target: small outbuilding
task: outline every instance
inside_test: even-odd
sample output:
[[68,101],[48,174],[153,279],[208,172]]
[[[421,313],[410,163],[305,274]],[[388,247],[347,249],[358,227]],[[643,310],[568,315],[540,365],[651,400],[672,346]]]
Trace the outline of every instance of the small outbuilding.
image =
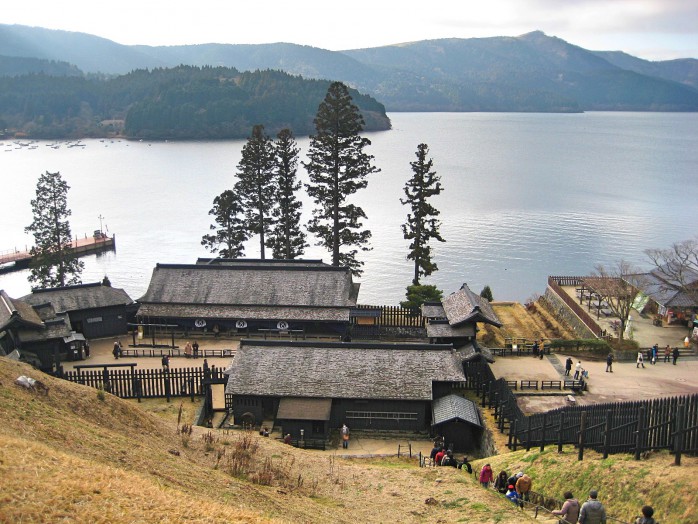
[[432,426],[434,434],[441,435],[446,443],[453,446],[453,451],[471,452],[477,448],[482,437],[483,425],[477,405],[473,401],[454,394],[450,394],[435,400],[432,406]]

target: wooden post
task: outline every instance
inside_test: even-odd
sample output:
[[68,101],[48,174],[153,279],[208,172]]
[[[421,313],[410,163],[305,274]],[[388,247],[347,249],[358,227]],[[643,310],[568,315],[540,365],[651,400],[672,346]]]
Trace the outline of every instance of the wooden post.
[[563,443],[563,433],[564,425],[565,411],[561,411],[560,414],[560,420],[558,430],[558,453],[562,453]]
[[531,416],[527,416],[529,417],[526,417],[527,422],[526,439],[526,451],[530,451],[531,447],[531,430],[532,432],[531,423]]
[[640,407],[637,423],[636,434],[636,441],[635,452],[634,456],[635,460],[640,460],[641,453],[642,447],[642,434],[644,429],[645,407],[644,405]]
[[195,400],[195,380],[192,376],[189,380],[189,387],[191,399],[192,404]]
[[684,418],[685,404],[680,404],[678,407],[676,417],[676,428],[674,438],[675,465],[680,467],[683,448],[684,438],[684,428],[685,422]]
[[171,336],[171,340],[172,348],[174,351],[175,347],[175,338],[174,329],[172,329]]
[[171,388],[169,372],[166,370],[162,370],[162,374],[164,382],[165,392],[166,398],[168,403],[170,402],[171,394]]
[[610,450],[611,433],[612,415],[612,410],[607,410],[606,415],[605,427],[604,440],[604,446],[603,457],[604,459],[608,458]]
[[503,398],[500,402],[499,412],[499,416],[498,420],[500,433],[504,433],[504,415],[505,401]]
[[485,384],[487,385],[483,384],[482,392],[482,396],[481,405],[483,407],[487,406],[485,401],[487,390],[489,389],[490,383]]
[[586,416],[587,412],[583,411],[581,414],[580,425],[580,429],[578,443],[579,447],[578,456],[578,460],[581,461],[583,460],[584,448],[585,440],[586,420]]
[[516,451],[516,438],[515,436],[517,421],[515,418],[511,423],[509,431],[508,447],[514,451]]
[[543,415],[542,427],[541,432],[540,451],[543,452],[544,450],[545,444],[546,422],[547,412],[544,412]]

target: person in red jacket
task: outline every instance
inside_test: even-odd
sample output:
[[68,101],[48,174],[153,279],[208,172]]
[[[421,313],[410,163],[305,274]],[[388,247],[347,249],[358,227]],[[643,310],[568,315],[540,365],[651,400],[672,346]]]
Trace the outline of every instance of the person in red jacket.
[[479,477],[479,481],[484,488],[488,488],[491,481],[493,481],[493,472],[489,463],[482,467]]
[[438,466],[440,466],[442,461],[445,454],[445,449],[442,447],[436,454],[434,458],[434,464]]

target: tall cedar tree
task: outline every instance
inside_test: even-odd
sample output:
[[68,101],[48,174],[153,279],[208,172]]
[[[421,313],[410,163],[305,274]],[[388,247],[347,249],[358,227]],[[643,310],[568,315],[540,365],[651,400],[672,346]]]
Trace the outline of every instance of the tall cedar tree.
[[275,176],[276,206],[272,211],[274,222],[273,228],[268,240],[268,244],[272,249],[273,257],[279,259],[294,259],[302,255],[307,246],[305,233],[301,230],[300,221],[302,203],[296,198],[295,194],[301,187],[301,183],[296,178],[299,150],[290,129],[281,129],[274,144],[275,154]]
[[35,244],[30,251],[33,257],[29,281],[43,288],[63,286],[81,283],[80,275],[85,264],[75,256],[72,247],[72,236],[68,218],[72,212],[67,206],[67,194],[69,186],[61,177],[60,172],[52,173],[47,172],[38,179],[35,199],[31,200],[33,221],[24,231],[33,235]]
[[[354,275],[360,275],[363,262],[356,260],[357,250],[368,251],[371,232],[362,228],[361,219],[367,218],[362,208],[347,202],[347,198],[367,186],[367,175],[381,170],[372,165],[373,156],[364,153],[364,148],[372,143],[359,135],[364,125],[364,120],[357,107],[353,103],[346,86],[340,82],[335,82],[330,85],[325,98],[319,106],[315,120],[316,134],[311,136],[308,154],[309,162],[303,164],[309,173],[310,184],[306,185],[308,193],[314,200],[317,207],[313,211],[313,216],[308,225],[308,230],[319,238],[318,245],[323,246],[332,253],[332,265],[349,267]],[[358,247],[342,253],[341,246]]]
[[201,244],[213,253],[217,253],[224,258],[238,258],[244,253],[244,243],[249,237],[244,216],[244,210],[237,193],[231,190],[225,190],[218,196],[214,198],[213,207],[208,213],[214,216],[215,224],[210,225],[210,229],[216,233],[202,236]]
[[428,276],[438,269],[437,265],[432,260],[432,254],[430,244],[431,238],[445,243],[439,232],[440,222],[435,217],[441,213],[428,202],[430,197],[440,194],[442,190],[439,176],[432,170],[433,162],[431,158],[427,159],[429,150],[427,145],[422,143],[418,145],[416,153],[417,160],[410,163],[414,175],[406,184],[404,188],[406,199],[399,199],[403,205],[410,205],[411,211],[407,216],[407,222],[402,227],[404,238],[412,241],[409,246],[410,251],[406,257],[410,260],[414,260],[414,270],[413,285],[419,285],[421,276]]
[[275,191],[274,184],[274,167],[275,163],[274,146],[271,140],[265,133],[263,125],[255,125],[247,142],[242,149],[242,157],[237,167],[238,182],[234,186],[244,210],[248,229],[251,234],[258,234],[260,243],[260,258],[265,260],[265,247],[267,243],[266,235],[270,232],[272,224],[271,210],[274,204]]

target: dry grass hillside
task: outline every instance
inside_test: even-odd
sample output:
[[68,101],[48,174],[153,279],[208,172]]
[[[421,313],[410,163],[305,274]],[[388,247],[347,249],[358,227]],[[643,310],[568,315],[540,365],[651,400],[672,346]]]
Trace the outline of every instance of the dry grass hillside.
[[[196,427],[190,435],[184,427],[103,392],[43,375],[26,365],[0,357],[0,478],[4,479],[0,497],[0,523],[33,522],[85,522],[94,523],[137,522],[402,522],[406,523],[439,522],[497,523],[534,521],[493,492],[480,489],[472,478],[453,468],[419,469],[414,461],[396,459],[347,460],[297,449],[249,432],[222,434]],[[26,389],[14,383],[20,374],[39,379],[48,387],[48,393]]]
[[479,336],[484,344],[490,347],[504,347],[505,338],[525,338],[529,340],[541,339],[571,339],[576,338],[573,332],[566,326],[558,320],[542,305],[539,300],[527,307],[517,302],[491,302],[492,307],[504,326],[500,329],[483,323]]

